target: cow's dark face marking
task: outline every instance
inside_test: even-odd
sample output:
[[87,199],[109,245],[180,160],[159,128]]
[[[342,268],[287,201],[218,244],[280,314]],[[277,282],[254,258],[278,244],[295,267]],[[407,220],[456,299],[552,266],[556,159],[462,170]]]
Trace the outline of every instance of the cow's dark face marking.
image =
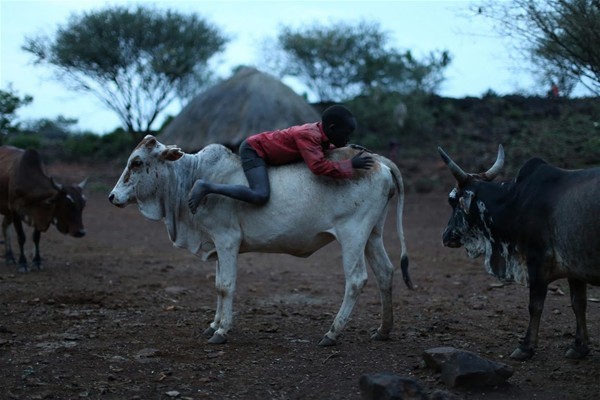
[[486,208],[483,202],[477,200],[474,190],[468,188],[464,189],[454,188],[449,194],[448,201],[452,209],[452,213],[444,232],[442,238],[444,246],[454,248],[458,248],[464,246],[467,252],[470,257],[477,257],[486,253],[491,238],[491,234],[489,224],[490,220],[486,212]]
[[525,263],[519,256],[513,243],[501,240],[493,231],[494,227],[494,221],[484,201],[477,196],[476,184],[471,184],[462,189],[454,188],[447,198],[452,209],[452,213],[443,235],[443,244],[448,247],[455,248],[464,246],[468,256],[472,258],[483,256],[485,269],[488,273],[502,281],[515,281],[526,285],[528,278]]
[[59,192],[55,200],[56,205],[54,218],[57,229],[64,234],[68,234],[75,237],[83,237],[85,234],[82,217],[83,210],[86,205],[86,199],[82,191],[82,186],[64,185]]

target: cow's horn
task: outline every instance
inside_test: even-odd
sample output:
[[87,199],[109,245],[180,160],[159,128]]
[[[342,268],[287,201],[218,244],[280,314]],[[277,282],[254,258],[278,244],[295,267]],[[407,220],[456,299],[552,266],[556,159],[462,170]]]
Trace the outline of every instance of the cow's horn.
[[465,183],[469,179],[469,175],[460,168],[446,153],[441,147],[438,147],[438,151],[441,157],[450,170],[453,175],[459,184]]
[[59,191],[61,191],[63,187],[61,184],[55,181],[54,177],[51,177],[51,183],[54,188]]
[[505,156],[503,148],[504,147],[500,144],[498,148],[498,153],[497,158],[493,166],[487,171],[483,174],[486,180],[493,180],[500,172],[500,171],[504,164],[504,160]]
[[77,185],[82,189],[84,189],[84,188],[87,182],[89,177],[87,177]]

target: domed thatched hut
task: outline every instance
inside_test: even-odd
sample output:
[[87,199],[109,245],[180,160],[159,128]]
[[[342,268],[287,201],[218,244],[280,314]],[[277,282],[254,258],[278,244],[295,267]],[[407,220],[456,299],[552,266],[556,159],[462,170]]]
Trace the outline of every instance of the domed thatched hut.
[[193,99],[163,131],[160,138],[163,143],[176,144],[187,152],[194,152],[212,143],[219,143],[235,149],[247,137],[253,134],[320,120],[320,116],[314,108],[308,104],[306,100],[276,78],[252,68],[244,67],[229,79],[211,88]]

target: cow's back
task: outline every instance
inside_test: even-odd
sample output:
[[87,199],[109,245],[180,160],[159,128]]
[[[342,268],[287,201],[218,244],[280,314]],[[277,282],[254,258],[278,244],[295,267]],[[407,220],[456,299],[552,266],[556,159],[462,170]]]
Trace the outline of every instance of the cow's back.
[[[269,175],[271,190],[269,202],[261,207],[220,196],[209,196],[204,217],[210,219],[220,215],[224,216],[223,221],[212,221],[217,225],[238,224],[244,234],[241,251],[283,252],[300,256],[309,254],[334,239],[333,232],[348,221],[358,221],[365,226],[372,226],[377,222],[386,206],[390,197],[395,191],[395,186],[390,170],[382,164],[376,163],[372,169],[367,171],[355,171],[355,177],[348,179],[338,179],[316,175],[309,170],[303,161],[291,164],[269,167]],[[231,162],[231,175],[225,180],[231,184],[248,184],[238,162]],[[335,160],[349,158],[357,152],[352,149],[341,149],[331,152],[330,157]],[[316,232],[314,236],[307,236],[302,232]],[[236,214],[236,218],[232,218],[231,211]]]
[[[0,146],[0,213],[5,214],[14,211],[24,215],[29,214],[31,207],[38,208],[37,206],[42,201],[56,195],[57,191],[53,186],[51,180],[45,173],[41,158],[38,152],[30,149],[26,150],[19,149],[11,146]],[[43,226],[52,218],[51,214],[47,217],[44,217]]]

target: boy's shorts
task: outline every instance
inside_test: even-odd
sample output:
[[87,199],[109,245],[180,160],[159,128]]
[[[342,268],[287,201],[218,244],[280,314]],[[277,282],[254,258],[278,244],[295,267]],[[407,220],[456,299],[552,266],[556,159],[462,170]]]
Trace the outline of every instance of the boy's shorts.
[[258,154],[252,147],[245,139],[240,145],[239,150],[239,154],[241,158],[243,170],[246,171],[257,167],[262,166],[266,168],[267,164]]

